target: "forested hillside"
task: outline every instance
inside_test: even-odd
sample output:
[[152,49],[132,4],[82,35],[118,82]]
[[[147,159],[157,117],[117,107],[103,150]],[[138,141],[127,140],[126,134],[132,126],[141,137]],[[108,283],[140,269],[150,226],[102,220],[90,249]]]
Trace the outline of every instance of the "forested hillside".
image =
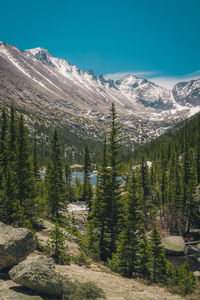
[[147,182],[149,198],[146,205],[155,206],[159,209],[160,216],[164,218],[173,233],[184,233],[190,230],[191,227],[200,227],[199,198],[197,187],[200,182],[200,114],[199,114],[184,122],[163,136],[141,147],[136,150],[133,158],[135,162],[144,161],[151,161],[151,166],[148,170]]
[[[196,116],[184,124],[178,129],[136,150],[134,154],[129,161],[123,159],[119,123],[116,109],[113,102],[111,109],[110,127],[104,137],[103,149],[100,158],[96,157],[99,162],[98,167],[97,184],[95,188],[90,183],[91,158],[90,145],[85,145],[83,165],[84,179],[82,185],[77,178],[75,184],[72,183],[71,161],[64,157],[58,130],[54,127],[51,140],[50,153],[45,166],[45,175],[42,179],[40,174],[39,155],[36,135],[31,146],[28,131],[22,114],[18,114],[12,106],[9,111],[2,109],[1,120],[0,145],[0,217],[2,222],[18,227],[27,227],[36,232],[41,226],[42,220],[48,220],[54,223],[55,227],[51,234],[51,241],[45,247],[37,240],[38,250],[54,258],[55,262],[61,264],[69,264],[71,259],[64,245],[66,237],[62,234],[62,229],[67,230],[76,240],[82,252],[77,260],[86,263],[87,256],[96,261],[101,261],[113,271],[128,277],[142,278],[151,283],[160,283],[170,286],[178,286],[178,291],[184,293],[190,293],[195,290],[196,280],[187,264],[176,268],[167,260],[161,240],[161,236],[163,228],[172,234],[181,236],[193,228],[200,228],[199,213],[199,199],[197,188],[200,178],[200,115]],[[73,218],[68,216],[68,205],[78,200],[86,204],[88,212],[85,232],[80,232]]]

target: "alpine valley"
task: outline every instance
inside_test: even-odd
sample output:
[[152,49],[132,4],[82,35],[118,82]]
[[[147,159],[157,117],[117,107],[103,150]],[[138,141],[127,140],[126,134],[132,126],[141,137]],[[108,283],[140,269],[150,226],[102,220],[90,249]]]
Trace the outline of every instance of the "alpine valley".
[[[179,122],[193,115],[200,110],[200,79],[187,82],[179,82],[171,91],[152,82],[132,75],[128,75],[117,81],[105,80],[101,74],[98,78],[92,71],[84,71],[61,58],[54,58],[47,49],[38,48],[21,51],[15,46],[0,42],[0,104],[9,106],[13,103],[15,107],[25,115],[27,123],[31,132],[37,127],[39,143],[49,143],[49,134],[53,126],[60,128],[62,139],[66,153],[73,148],[71,159],[75,161],[77,151],[80,151],[82,141],[89,140],[93,142],[94,146],[98,149],[98,144],[101,140],[110,118],[110,106],[114,101],[122,127],[122,139],[125,144],[132,145],[137,142],[145,142],[162,134]],[[72,143],[75,138],[77,143]]]

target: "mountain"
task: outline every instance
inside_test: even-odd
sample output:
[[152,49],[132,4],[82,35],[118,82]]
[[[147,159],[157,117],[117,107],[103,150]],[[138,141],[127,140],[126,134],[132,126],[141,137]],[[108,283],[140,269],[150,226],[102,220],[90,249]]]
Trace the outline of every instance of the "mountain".
[[0,42],[0,103],[8,105],[12,103],[27,116],[27,121],[32,130],[34,126],[42,128],[40,136],[46,141],[48,138],[48,130],[53,124],[63,129],[63,137],[66,131],[71,134],[71,137],[78,137],[84,141],[86,139],[99,140],[103,137],[103,132],[106,128],[109,120],[109,112],[112,101],[116,106],[122,126],[122,135],[124,143],[130,143],[146,141],[165,132],[169,128],[178,122],[190,116],[200,109],[199,89],[200,85],[200,81],[195,81],[177,84],[172,92],[147,80],[131,75],[129,75],[115,82],[111,80],[105,80],[101,74],[98,78],[92,71],[84,71],[73,65],[61,58],[54,58],[47,49],[38,48],[21,51],[15,46]]
[[188,82],[181,82],[175,85],[173,89],[173,95],[177,103],[179,103],[182,105],[186,105],[199,106],[200,104],[200,79],[196,80],[192,80]]

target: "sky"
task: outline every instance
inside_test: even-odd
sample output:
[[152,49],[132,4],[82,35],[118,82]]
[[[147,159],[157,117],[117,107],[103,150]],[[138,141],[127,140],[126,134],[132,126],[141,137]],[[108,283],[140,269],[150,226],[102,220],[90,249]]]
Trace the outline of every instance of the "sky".
[[147,78],[164,86],[170,88],[178,81],[195,79],[200,77],[200,36],[199,32],[200,26],[200,0],[194,0],[86,0],[59,0],[55,1],[37,0],[11,0],[7,1],[1,0],[0,41],[15,45],[21,50],[39,47],[48,49],[53,56],[67,59],[71,64],[76,65],[84,70],[92,69],[98,75],[102,74],[107,78],[117,79],[127,74],[131,73],[137,76]]

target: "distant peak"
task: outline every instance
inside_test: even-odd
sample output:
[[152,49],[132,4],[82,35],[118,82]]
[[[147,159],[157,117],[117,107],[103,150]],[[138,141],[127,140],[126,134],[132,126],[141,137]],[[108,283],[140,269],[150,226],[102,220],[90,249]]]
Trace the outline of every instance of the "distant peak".
[[50,52],[46,49],[38,47],[31,49],[24,50],[26,51],[24,52],[28,52],[35,56],[39,53],[44,53],[48,55],[49,56],[51,56]]
[[48,50],[43,48],[38,47],[36,48],[25,50],[26,53],[30,53],[37,59],[41,61],[46,63],[52,67],[56,66],[52,63],[51,58],[52,60],[52,56]]
[[117,85],[122,83],[129,84],[129,85],[134,83],[140,80],[142,80],[142,79],[137,77],[132,74],[127,74],[129,75],[126,75],[120,79],[116,81],[116,83]]

